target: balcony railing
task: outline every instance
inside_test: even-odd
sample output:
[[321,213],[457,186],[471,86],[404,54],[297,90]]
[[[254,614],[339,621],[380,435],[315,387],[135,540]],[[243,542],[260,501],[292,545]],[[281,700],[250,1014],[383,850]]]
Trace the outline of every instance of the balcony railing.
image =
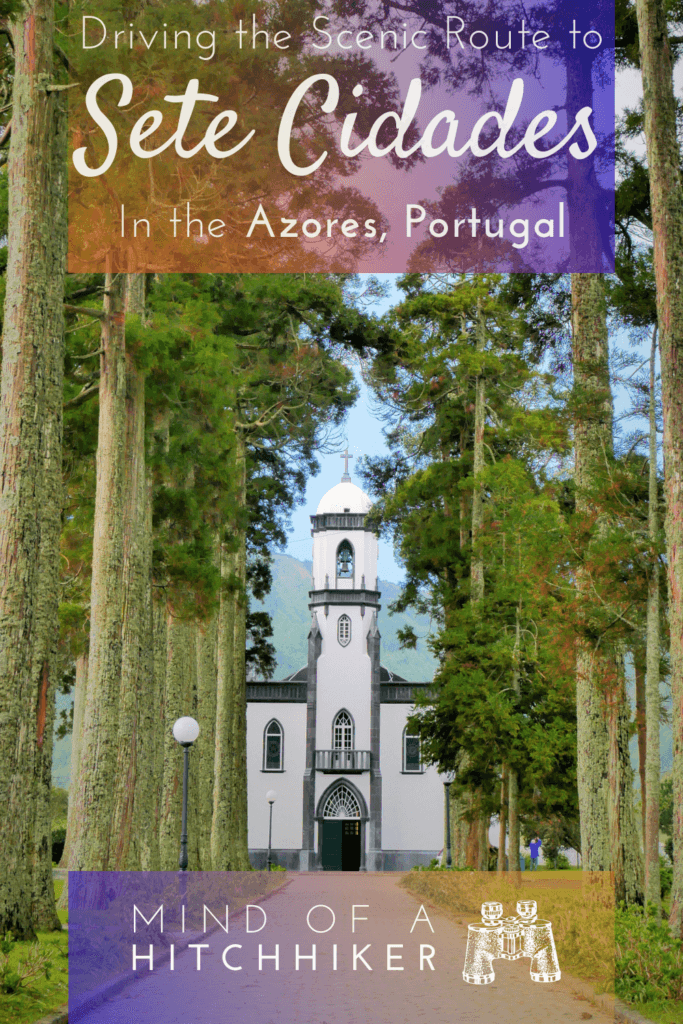
[[315,767],[323,773],[358,773],[371,770],[371,751],[365,750],[331,749],[333,750],[316,750]]

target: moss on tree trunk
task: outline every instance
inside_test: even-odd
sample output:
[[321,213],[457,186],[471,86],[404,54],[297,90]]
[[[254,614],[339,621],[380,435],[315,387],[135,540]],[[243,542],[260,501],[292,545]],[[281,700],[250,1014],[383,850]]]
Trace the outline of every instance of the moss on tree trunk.
[[[609,382],[605,294],[603,277],[593,274],[573,274],[572,279],[572,316],[574,383],[574,434],[576,501],[576,513],[588,520],[597,514],[594,505],[594,492],[604,471],[606,459],[612,451],[612,406]],[[603,650],[581,638],[578,643],[576,667],[577,709],[577,779],[581,828],[581,849],[584,869],[591,871],[608,871],[611,865],[609,818],[609,735],[604,686],[609,670]],[[580,602],[590,605],[592,585],[590,571],[584,563],[577,569],[576,584]]]
[[14,49],[12,138],[9,159],[9,219],[0,406],[0,559],[4,570],[0,590],[0,698],[2,737],[0,748],[0,846],[4,863],[0,879],[0,934],[10,931],[19,939],[33,938],[35,925],[59,928],[46,874],[50,866],[48,797],[44,794],[52,744],[50,711],[54,698],[55,646],[58,629],[59,536],[62,506],[61,462],[62,452],[63,292],[66,252],[65,197],[66,193],[65,128],[61,96],[45,89],[53,77],[54,9],[47,0],[29,0],[10,26]]
[[107,274],[105,281],[105,295],[100,368],[96,495],[93,540],[88,681],[86,687],[79,773],[75,788],[75,827],[72,843],[71,868],[77,870],[106,870],[112,866],[112,819],[119,726],[119,694],[121,670],[121,633],[123,613],[123,505],[126,393],[124,276]]
[[601,634],[595,640],[590,620],[591,605],[595,602],[591,539],[599,537],[606,524],[601,498],[613,458],[613,410],[608,361],[608,343],[604,278],[595,274],[573,274],[572,279],[572,318],[574,381],[573,403],[576,501],[576,515],[585,537],[580,563],[576,572],[576,587],[583,630],[577,642],[576,676],[577,696],[577,773],[583,865],[589,871],[614,871],[617,890],[630,902],[642,901],[642,863],[632,807],[632,768],[623,729],[629,714],[623,682],[623,655]]
[[661,918],[661,896],[659,848],[660,788],[661,760],[660,755],[660,722],[661,714],[660,681],[660,577],[657,551],[659,539],[659,498],[657,474],[656,402],[655,383],[656,331],[653,335],[650,364],[649,428],[649,516],[648,531],[654,554],[651,564],[648,585],[647,617],[645,708],[646,745],[645,768],[645,784],[641,793],[645,810],[645,822],[643,831],[645,856],[645,904],[651,903],[656,908],[657,916]]
[[237,433],[235,455],[236,507],[230,551],[224,543],[221,547],[221,572],[224,582],[218,613],[216,659],[217,663],[216,718],[211,858],[213,870],[248,870],[250,866],[248,854],[247,827],[246,738],[246,682],[245,659],[246,615],[246,547],[245,524],[246,496],[246,457],[244,439]]
[[[160,804],[160,821],[159,850],[161,870],[177,870],[178,864],[181,828],[183,773],[183,750],[172,735],[173,724],[178,718],[193,715],[193,695],[196,678],[196,652],[194,624],[170,612],[167,621],[167,657],[164,704],[165,711],[163,780]],[[194,751],[190,752],[190,771],[195,770]],[[197,866],[196,861],[190,863],[190,868],[194,870]]]
[[643,902],[643,868],[633,800],[632,777],[629,750],[630,731],[629,726],[630,712],[625,683],[624,660],[621,652],[617,650],[614,655],[614,666],[611,675],[615,682],[607,697],[608,713],[609,747],[608,773],[610,789],[608,813],[610,833],[610,853],[616,904],[624,902],[628,905]]
[[200,728],[200,734],[196,746],[196,769],[198,781],[198,858],[200,870],[211,870],[211,823],[213,811],[213,795],[216,717],[216,619],[199,624],[197,638],[197,718]]
[[657,297],[657,316],[661,360],[666,512],[667,569],[668,575],[672,706],[674,811],[673,816],[674,866],[669,923],[674,934],[683,938],[683,184],[681,180],[676,101],[673,84],[673,66],[667,26],[668,6],[661,0],[636,0],[640,52],[644,97],[645,129],[654,240],[654,263]]
[[[111,866],[119,870],[149,870],[158,860],[158,833],[154,822],[153,703],[155,699],[151,599],[152,531],[148,474],[146,469],[145,418],[145,375],[138,365],[136,352],[126,345],[125,438],[123,488],[123,602],[121,656],[121,678],[119,694],[117,759],[114,777],[114,794],[112,824],[115,846],[112,851]],[[124,286],[124,310],[126,317],[145,318],[145,274],[128,274]]]

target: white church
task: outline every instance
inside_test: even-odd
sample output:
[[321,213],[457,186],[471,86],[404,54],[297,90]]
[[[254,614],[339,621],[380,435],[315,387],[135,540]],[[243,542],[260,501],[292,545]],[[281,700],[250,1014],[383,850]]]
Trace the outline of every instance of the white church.
[[253,867],[264,868],[267,858],[269,827],[268,790],[276,791],[272,828],[272,863],[293,870],[404,870],[430,861],[444,846],[444,789],[438,772],[421,764],[419,737],[412,736],[406,724],[417,692],[431,683],[406,681],[381,664],[377,570],[377,538],[365,521],[372,502],[350,479],[347,460],[342,481],[325,494],[312,518],[313,576],[309,607],[312,614],[306,666],[280,682],[250,682],[247,687],[247,747],[249,848]]

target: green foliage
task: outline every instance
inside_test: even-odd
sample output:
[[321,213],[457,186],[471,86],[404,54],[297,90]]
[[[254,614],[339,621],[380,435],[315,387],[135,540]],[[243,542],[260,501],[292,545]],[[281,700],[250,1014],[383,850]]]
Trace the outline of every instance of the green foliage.
[[[51,965],[46,974],[44,969],[21,982],[14,992],[0,995],[0,1024],[32,1024],[66,1003],[68,999],[68,931],[52,933],[39,933],[39,947]],[[18,974],[22,965],[35,949],[35,944],[26,942],[15,942],[9,952],[9,973]],[[60,916],[63,921],[65,912],[59,911]],[[5,959],[0,951],[0,958]]]
[[60,824],[66,821],[68,809],[68,790],[52,786],[51,792],[51,819],[53,824]]
[[[419,703],[413,723],[421,733],[425,760],[455,772],[466,752],[468,769],[461,770],[455,785],[475,788],[488,800],[483,809],[498,810],[501,762],[517,769],[521,784],[522,810],[528,813],[575,811],[575,712],[572,681],[573,656],[558,643],[558,599],[544,583],[556,571],[548,564],[561,544],[564,527],[553,487],[539,466],[567,449],[566,423],[553,398],[549,379],[533,367],[540,341],[557,329],[558,311],[550,301],[530,309],[538,294],[494,275],[437,277],[411,274],[400,281],[407,298],[391,317],[397,333],[391,353],[380,353],[373,363],[372,382],[387,412],[390,457],[365,461],[365,479],[378,498],[373,515],[380,530],[394,534],[408,580],[393,608],[431,614],[434,625],[430,646],[440,661],[432,695]],[[485,466],[477,482],[484,491],[484,521],[474,549],[471,526],[476,381],[483,378],[486,397]],[[485,598],[474,606],[470,600],[470,570],[475,554],[484,562]],[[410,629],[401,634],[406,647],[416,642]]]
[[530,841],[537,837],[541,839],[544,859],[556,867],[560,867],[560,858],[563,862],[562,867],[570,867],[569,861],[560,851],[568,849],[581,850],[580,824],[578,815],[567,817],[559,813],[543,817],[537,814],[532,814],[525,818],[522,829],[523,841],[528,845]]
[[635,1004],[664,999],[676,1001],[683,999],[683,942],[672,937],[667,925],[658,923],[654,912],[635,906],[624,908],[623,903],[616,912],[615,924],[616,954],[615,966],[616,994],[628,1003]]
[[673,779],[670,777],[662,780],[660,788],[660,807],[659,828],[670,838],[673,834]]
[[276,665],[276,656],[275,647],[270,641],[273,635],[273,629],[270,617],[266,612],[258,611],[250,611],[247,617],[246,627],[247,631],[246,665],[248,672],[251,668],[259,678],[264,680],[272,678]]
[[9,963],[16,944],[9,932],[0,942],[0,990],[3,994],[10,995],[16,993],[31,978],[42,976],[49,980],[51,975],[52,963],[50,959],[50,951],[41,947],[39,943],[31,944],[24,959],[17,960],[13,958],[13,963]]

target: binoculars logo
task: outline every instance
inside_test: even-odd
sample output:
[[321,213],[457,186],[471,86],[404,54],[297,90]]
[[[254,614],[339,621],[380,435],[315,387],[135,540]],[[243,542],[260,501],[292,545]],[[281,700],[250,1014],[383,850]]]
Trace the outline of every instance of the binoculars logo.
[[530,957],[530,979],[535,982],[552,982],[560,980],[561,974],[554,942],[551,922],[537,918],[537,903],[533,900],[517,901],[517,916],[503,917],[503,905],[497,902],[484,902],[481,908],[482,921],[468,926],[468,940],[463,976],[465,982],[476,985],[485,985],[494,982],[493,960],[498,958],[512,960]]

